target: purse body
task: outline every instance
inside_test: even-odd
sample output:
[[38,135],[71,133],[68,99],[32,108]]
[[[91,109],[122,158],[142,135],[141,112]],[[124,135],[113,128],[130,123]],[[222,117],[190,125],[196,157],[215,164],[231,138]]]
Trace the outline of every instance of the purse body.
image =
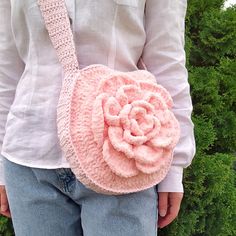
[[95,64],[80,69],[76,56],[72,34],[64,0],[39,0],[38,2],[49,34],[65,73],[57,109],[57,117],[58,135],[61,147],[76,177],[86,186],[97,192],[105,194],[125,194],[140,191],[151,187],[159,183],[167,174],[173,159],[173,150],[178,142],[180,135],[180,126],[172,111],[173,101],[168,91],[162,86],[157,84],[155,76],[147,70],[139,70],[124,72],[111,69],[105,65]]

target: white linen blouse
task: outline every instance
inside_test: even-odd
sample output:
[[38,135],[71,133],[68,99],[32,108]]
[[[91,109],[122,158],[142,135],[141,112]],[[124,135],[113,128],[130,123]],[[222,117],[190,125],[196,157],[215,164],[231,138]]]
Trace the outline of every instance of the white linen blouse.
[[[147,69],[155,75],[157,82],[166,88],[170,93],[173,99],[174,105],[172,110],[180,123],[181,133],[180,139],[174,150],[174,159],[170,170],[165,178],[158,186],[158,192],[183,192],[183,186],[182,181],[183,169],[190,165],[196,151],[194,135],[194,125],[191,119],[192,105],[188,80],[188,73],[185,65],[186,57],[184,48],[185,42],[185,18],[188,0],[65,0],[70,19],[79,63],[82,68],[92,64],[103,64],[117,70],[126,71],[137,70],[141,58]],[[51,169],[58,168],[69,168],[69,164],[61,151],[57,135],[56,118],[56,109],[63,77],[62,69],[48,35],[36,0],[0,0],[0,149],[1,153],[0,162],[0,184],[5,184],[2,160],[6,158],[18,164],[31,167]]]

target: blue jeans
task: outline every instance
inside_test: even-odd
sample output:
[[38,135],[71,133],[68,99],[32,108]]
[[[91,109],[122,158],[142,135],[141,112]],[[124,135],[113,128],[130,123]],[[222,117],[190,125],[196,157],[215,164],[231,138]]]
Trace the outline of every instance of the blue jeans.
[[33,168],[16,164],[4,158],[4,168],[6,183],[6,189],[14,228],[16,236],[109,236],[157,236],[157,198],[158,198],[156,186],[140,192],[122,195],[114,196],[99,194],[87,188],[80,182],[75,177],[70,168],[47,169]]

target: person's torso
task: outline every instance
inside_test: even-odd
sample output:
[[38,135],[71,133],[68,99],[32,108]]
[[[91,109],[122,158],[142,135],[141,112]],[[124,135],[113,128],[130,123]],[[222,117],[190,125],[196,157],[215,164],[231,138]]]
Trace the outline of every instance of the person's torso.
[[[56,109],[63,77],[63,72],[58,60],[55,50],[52,45],[36,0],[11,0],[12,14],[12,30],[18,52],[25,64],[25,68],[19,80],[14,100],[9,113],[6,128],[6,133],[2,149],[6,153],[22,158],[28,158],[28,161],[45,158],[53,158],[58,160],[61,151],[58,143],[56,121]],[[85,67],[91,64],[103,64],[117,70],[126,71],[136,70],[138,61],[141,55],[146,40],[144,21],[145,0],[65,0],[69,16],[71,20],[71,24],[76,50],[78,60],[81,68]]]

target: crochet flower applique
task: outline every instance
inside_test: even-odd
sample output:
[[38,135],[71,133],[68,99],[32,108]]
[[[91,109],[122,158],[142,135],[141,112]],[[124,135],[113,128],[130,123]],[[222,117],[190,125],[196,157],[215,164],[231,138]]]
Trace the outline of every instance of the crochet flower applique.
[[106,78],[101,79],[98,85],[96,98],[93,104],[92,117],[92,130],[96,144],[103,149],[102,154],[104,160],[111,170],[117,175],[125,178],[136,176],[141,172],[147,174],[151,174],[160,170],[165,164],[165,155],[169,152],[164,152],[165,149],[173,149],[179,140],[180,131],[179,124],[172,111],[173,102],[171,96],[163,86],[157,84],[155,77],[144,71],[141,78],[140,71],[136,71],[125,73],[120,72]]

